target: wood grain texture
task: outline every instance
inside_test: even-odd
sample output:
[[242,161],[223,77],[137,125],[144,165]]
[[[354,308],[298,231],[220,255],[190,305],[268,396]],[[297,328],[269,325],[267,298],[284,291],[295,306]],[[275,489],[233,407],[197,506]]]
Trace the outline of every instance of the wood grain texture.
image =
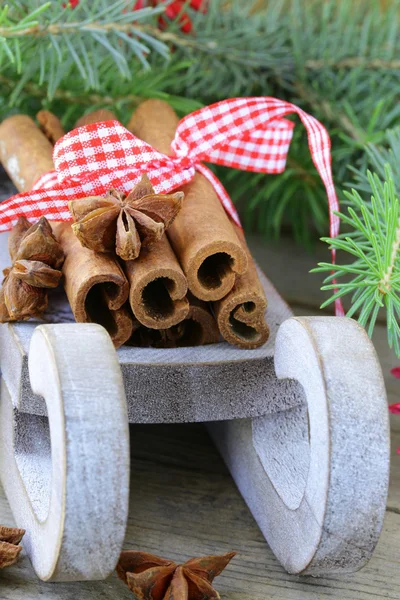
[[[131,484],[130,513],[125,544],[125,549],[139,549],[167,556],[179,561],[191,556],[209,552],[221,553],[235,549],[239,554],[215,582],[223,600],[265,600],[272,598],[279,600],[369,600],[400,600],[400,561],[398,552],[400,536],[400,515],[392,511],[387,512],[382,536],[370,563],[358,573],[319,579],[287,575],[268,547],[221,459],[201,425],[131,425]],[[37,580],[24,553],[19,563],[0,573],[0,597],[5,600],[74,600],[81,598],[88,600],[133,600],[131,593],[114,575],[103,582],[47,584]],[[4,496],[0,490],[0,523],[13,524],[11,513]],[[391,496],[397,493],[392,484],[400,475],[400,458],[393,463]]]
[[[400,359],[396,357],[393,351],[388,347],[386,325],[385,323],[378,323],[375,328],[374,334],[372,340],[380,362],[384,379],[389,404],[395,403],[400,401],[400,380],[395,378],[391,373],[391,369],[400,365]],[[291,307],[295,315],[304,316],[314,316],[319,313],[315,309],[292,303]],[[400,433],[400,417],[395,415],[391,415],[391,429]]]
[[305,406],[251,420],[236,420],[211,424],[210,430],[243,496],[276,556],[289,572],[323,576],[327,574],[358,570],[370,557],[380,536],[386,504],[389,474],[389,431],[385,392],[382,375],[374,349],[364,330],[355,322],[346,318],[324,317],[296,317],[283,322],[277,336],[274,360],[277,377],[295,379],[302,384],[306,398]]
[[[400,516],[400,455],[396,452],[400,447],[400,432],[392,430],[391,437],[391,477],[387,502],[387,510],[396,513]],[[399,537],[398,545],[400,546],[400,539]]]
[[103,579],[113,570],[118,559],[125,531],[129,492],[129,444],[126,403],[122,377],[116,354],[108,334],[101,326],[90,324],[69,324],[65,325],[42,325],[36,328],[31,341],[29,357],[30,384],[34,393],[43,397],[47,406],[48,419],[21,412],[14,408],[6,385],[3,379],[0,400],[0,474],[7,496],[12,504],[15,516],[25,530],[24,544],[36,572],[44,580],[67,581]]

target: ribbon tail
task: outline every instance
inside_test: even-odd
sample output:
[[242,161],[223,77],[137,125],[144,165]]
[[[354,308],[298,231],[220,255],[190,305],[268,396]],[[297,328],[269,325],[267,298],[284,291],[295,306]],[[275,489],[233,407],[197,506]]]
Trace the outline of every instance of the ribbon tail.
[[[334,213],[339,211],[339,205],[333,181],[331,166],[331,143],[329,135],[324,126],[313,117],[294,105],[291,105],[300,118],[307,131],[309,148],[312,159],[315,166],[325,187],[328,199],[330,228],[330,237],[333,238],[339,234],[340,218]],[[345,312],[342,303],[341,298],[335,299],[335,312],[336,316],[345,316]],[[331,251],[333,265],[336,261],[336,251],[333,247]],[[336,284],[336,279],[332,281]],[[337,289],[333,290],[336,294]]]
[[[340,317],[344,317],[345,315],[345,311],[342,302],[340,298],[337,298],[334,303],[335,307],[335,315]],[[332,248],[331,251],[332,260],[332,264],[336,264],[336,249]],[[337,283],[337,279],[333,279],[333,284]],[[335,294],[338,290],[336,287],[334,291]]]

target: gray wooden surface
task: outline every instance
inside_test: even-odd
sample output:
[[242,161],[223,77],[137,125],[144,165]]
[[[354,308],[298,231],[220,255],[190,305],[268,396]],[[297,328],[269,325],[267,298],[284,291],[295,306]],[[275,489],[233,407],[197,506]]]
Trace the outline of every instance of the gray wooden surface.
[[[132,461],[130,515],[125,547],[144,550],[182,561],[191,556],[236,550],[238,555],[216,582],[223,600],[258,600],[270,598],[296,600],[331,598],[341,600],[381,598],[400,599],[400,457],[395,454],[396,447],[400,445],[400,417],[392,417],[392,475],[384,531],[371,562],[357,574],[319,579],[287,575],[271,553],[221,459],[201,425],[149,425],[131,426]],[[291,241],[283,242],[280,247],[252,238],[250,242],[259,262],[272,281],[289,301],[297,314],[316,314],[320,299],[316,277],[306,273],[314,263],[316,254],[325,250],[321,247],[312,256],[297,249],[293,253]],[[59,600],[131,598],[131,594],[115,576],[103,582],[60,584],[47,584],[37,580],[26,556],[18,564],[0,572],[0,598],[6,600],[34,599]],[[391,403],[400,397],[400,382],[390,375],[390,368],[400,363],[387,348],[384,324],[380,323],[374,341],[381,360]],[[0,490],[0,522],[9,525],[13,523],[10,507]]]

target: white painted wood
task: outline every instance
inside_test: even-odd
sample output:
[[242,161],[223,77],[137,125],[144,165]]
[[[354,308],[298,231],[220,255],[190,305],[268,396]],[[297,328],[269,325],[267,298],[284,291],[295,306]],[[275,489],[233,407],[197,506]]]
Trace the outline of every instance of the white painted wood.
[[376,353],[364,330],[354,321],[344,318],[322,317],[288,319],[279,329],[275,350],[275,369],[278,377],[296,379],[304,389],[307,405],[255,419],[232,421],[210,426],[215,441],[219,447],[237,484],[273,551],[288,572],[317,575],[357,570],[368,561],[377,543],[382,526],[387,496],[389,472],[389,424],[384,383]]
[[43,397],[47,407],[48,419],[13,409],[10,394],[3,378],[0,402],[0,473],[5,491],[19,526],[27,530],[24,539],[24,547],[38,576],[43,580],[60,581],[105,579],[115,567],[124,539],[127,516],[129,489],[129,436],[125,395],[119,364],[109,336],[101,326],[90,324],[70,324],[66,325],[43,325],[36,328],[31,340],[29,356],[29,374],[33,392]]
[[[276,372],[281,379],[297,381],[297,387],[288,386],[291,396],[289,404],[283,393],[276,395],[274,410],[264,417],[222,423],[220,428],[215,424],[216,439],[246,500],[272,548],[289,572],[310,572],[314,574],[357,568],[369,558],[379,535],[385,503],[387,482],[387,413],[384,408],[386,399],[379,367],[372,345],[361,328],[349,319],[311,318],[307,319],[290,319],[279,329],[275,351]],[[31,437],[37,441],[33,457],[16,449],[17,465],[24,476],[31,473],[30,500],[38,520],[43,519],[50,507],[43,490],[50,488],[49,467],[51,462],[46,447],[46,422],[42,417],[19,412],[17,423],[18,440],[26,442],[23,431],[36,432]],[[91,353],[89,337],[82,335],[82,327],[102,329],[92,325],[40,326],[37,331],[71,331],[70,343],[85,339],[89,345],[84,352],[87,361],[80,362],[79,382],[100,362],[104,373],[114,361],[119,378],[120,374],[114,350],[102,352],[98,344],[98,354]],[[49,565],[42,571],[35,566],[43,578],[99,578],[89,569],[85,574],[80,560],[78,572],[71,568],[72,558],[67,555],[64,563],[54,575]],[[41,391],[35,385],[36,377],[44,382],[48,360],[43,361],[44,352],[33,345],[29,357],[31,365],[30,375],[34,392]],[[75,460],[82,473],[92,465],[90,443],[84,448],[76,447]],[[59,365],[59,375],[68,377],[76,359],[74,347]],[[53,453],[53,469],[59,470],[64,457]],[[115,504],[115,498],[102,493],[102,501],[109,507]],[[39,538],[35,537],[30,550],[33,560]],[[100,424],[104,422],[102,402],[98,407]],[[85,401],[78,393],[75,402],[79,408]],[[86,540],[81,552],[89,556],[89,546]],[[267,389],[265,397],[257,400],[268,404],[270,396]],[[11,422],[11,406],[3,421]],[[336,433],[343,442],[333,446]],[[126,481],[129,473],[118,463]],[[75,542],[80,539],[80,531],[75,528]],[[328,512],[329,499],[333,499],[333,508]],[[187,394],[195,394],[195,388],[186,389]],[[25,398],[23,411],[30,410]],[[241,370],[237,368],[236,379],[241,377]],[[354,513],[364,516],[361,520],[355,518]],[[52,551],[55,556],[59,550],[56,545]],[[332,515],[336,517],[331,523],[327,517]],[[18,428],[25,420],[30,424]],[[56,436],[62,436],[62,425]],[[344,344],[345,352],[337,353]],[[348,474],[356,474],[353,482]]]

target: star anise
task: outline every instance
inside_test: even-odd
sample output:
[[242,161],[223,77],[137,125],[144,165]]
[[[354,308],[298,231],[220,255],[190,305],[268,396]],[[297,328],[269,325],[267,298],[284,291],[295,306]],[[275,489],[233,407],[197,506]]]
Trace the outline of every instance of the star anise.
[[103,253],[115,251],[123,260],[133,260],[138,257],[142,247],[148,247],[160,240],[165,231],[171,224],[181,208],[184,195],[181,191],[167,195],[156,194],[147,176],[143,175],[141,180],[127,196],[123,193],[116,190],[110,190],[105,197],[89,197],[69,202],[69,208],[76,222],[71,227],[83,246],[97,252]]
[[60,270],[64,260],[64,254],[60,245],[56,240],[52,232],[51,226],[45,217],[41,217],[37,223],[32,225],[25,217],[20,217],[10,234],[9,241],[9,251],[12,262],[12,266],[3,270],[5,276],[0,293],[0,322],[24,320],[34,317],[39,317],[47,307],[48,300],[46,288],[52,288],[57,287],[62,274]]
[[11,528],[0,525],[0,568],[8,567],[15,563],[17,560],[22,548],[19,544],[25,532],[23,529]]
[[124,581],[139,600],[216,600],[220,598],[218,592],[212,587],[211,583],[215,577],[221,573],[236,553],[232,552],[221,556],[209,556],[191,559],[179,566],[174,562],[144,552],[126,551],[121,554],[117,569],[118,576]]

